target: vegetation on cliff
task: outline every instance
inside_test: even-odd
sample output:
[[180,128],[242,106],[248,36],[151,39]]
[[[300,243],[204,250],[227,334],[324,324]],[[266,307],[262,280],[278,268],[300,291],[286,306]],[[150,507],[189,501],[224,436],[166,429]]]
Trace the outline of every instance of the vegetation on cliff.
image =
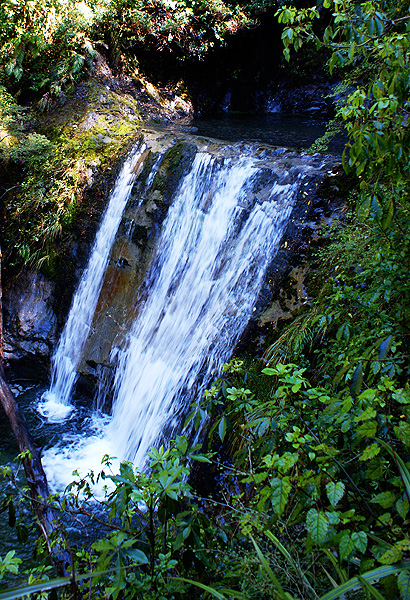
[[[345,123],[349,136],[343,163],[356,182],[345,219],[328,232],[330,241],[317,253],[316,297],[291,324],[279,331],[267,352],[264,368],[234,359],[191,412],[193,427],[206,417],[210,419],[209,448],[190,447],[187,438],[180,437],[168,448],[150,452],[150,476],[138,472],[129,464],[123,464],[119,474],[110,474],[108,457],[99,478],[113,485],[100,506],[106,517],[94,513],[90,484],[98,475],[78,480],[64,498],[56,500],[61,510],[75,519],[87,517],[102,529],[89,546],[71,545],[72,578],[51,581],[47,559],[40,548],[37,559],[41,565],[30,577],[37,585],[3,595],[4,599],[61,588],[60,597],[127,598],[169,598],[196,597],[237,598],[332,598],[351,596],[408,600],[410,596],[410,541],[408,530],[410,504],[410,473],[409,304],[410,215],[408,201],[409,179],[408,152],[409,81],[409,16],[404,5],[373,0],[360,4],[347,0],[326,0],[319,10],[282,6],[277,15],[284,26],[285,57],[294,47],[313,42],[329,51],[329,70],[344,73],[344,84],[337,97],[339,118]],[[105,4],[96,31],[119,35],[115,46],[118,57],[131,44],[152,41],[144,27],[158,27],[159,44],[178,46],[178,51],[198,52],[194,44],[201,45],[198,24],[200,3],[163,3],[175,23],[185,14],[189,24],[175,39],[171,24],[161,30],[154,2],[145,13],[138,3],[110,4],[121,8],[121,25],[116,32],[104,27]],[[213,497],[201,498],[196,488],[187,482],[188,467],[202,462],[219,481]],[[233,27],[239,8],[219,5],[224,17],[217,20],[217,4],[212,4],[205,30],[216,39]],[[12,97],[5,95],[5,114],[17,136],[20,116]],[[16,520],[14,495],[6,495],[2,502],[24,539],[23,512]],[[0,563],[0,576],[17,572],[19,561],[11,551]],[[49,138],[36,137],[31,140],[46,158],[51,149]],[[72,50],[85,62],[91,51],[87,44]],[[19,79],[18,57],[6,77]],[[28,151],[27,164],[35,163],[34,155]],[[2,473],[13,478],[9,468]]]

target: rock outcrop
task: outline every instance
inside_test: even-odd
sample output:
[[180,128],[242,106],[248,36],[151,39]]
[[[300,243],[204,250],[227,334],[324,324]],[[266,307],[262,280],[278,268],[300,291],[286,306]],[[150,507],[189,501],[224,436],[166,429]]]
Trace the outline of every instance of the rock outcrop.
[[52,350],[57,340],[57,319],[52,307],[55,285],[44,277],[41,273],[29,271],[23,271],[16,279],[11,286],[5,289],[3,302],[4,318],[5,358],[14,376],[28,378],[44,379],[48,378],[49,362]]

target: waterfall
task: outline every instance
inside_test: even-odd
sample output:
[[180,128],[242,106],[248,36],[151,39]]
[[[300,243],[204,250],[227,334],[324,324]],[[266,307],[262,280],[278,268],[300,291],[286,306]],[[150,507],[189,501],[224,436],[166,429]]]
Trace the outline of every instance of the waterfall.
[[189,406],[190,392],[199,377],[208,383],[212,371],[228,360],[231,352],[252,313],[266,269],[276,250],[292,207],[298,182],[274,184],[265,201],[246,207],[257,169],[249,157],[221,162],[209,154],[198,153],[189,174],[184,181],[166,219],[154,262],[147,279],[145,292],[147,299],[129,333],[126,348],[120,351],[116,370],[113,418],[106,435],[116,447],[118,456],[143,465],[147,451],[164,436],[169,440],[181,426],[181,413]]
[[130,153],[125,161],[112,192],[91,252],[87,268],[83,274],[73,300],[67,321],[52,359],[51,382],[49,390],[44,394],[39,407],[40,412],[51,421],[57,422],[64,419],[71,412],[70,398],[77,376],[77,368],[81,358],[81,353],[88,336],[101,289],[105,271],[111,250],[123,212],[132,189],[133,182],[142,168],[144,153],[147,145],[139,143]]
[[[275,256],[305,174],[311,170],[322,171],[327,162],[271,149],[258,152],[250,145],[231,146],[221,150],[215,143],[201,143],[175,190],[141,289],[135,291],[135,313],[127,332],[111,350],[111,363],[115,368],[112,414],[107,415],[95,410],[82,432],[86,418],[79,421],[57,446],[44,451],[44,462],[51,486],[59,490],[71,480],[71,470],[85,472],[91,468],[98,472],[103,454],[129,460],[143,468],[149,447],[169,440],[179,432],[191,401],[199,397],[213,376],[229,358],[253,312],[269,265]],[[55,354],[52,386],[46,396],[66,407],[76,375],[76,370],[96,305],[104,269],[93,284],[96,293],[91,307],[80,308],[80,302],[91,295],[85,290],[91,270],[92,256],[73,302],[67,324]],[[135,165],[141,162],[144,148],[140,147],[128,160],[110,198],[120,194],[125,205],[135,174]],[[139,206],[151,210],[159,195],[152,172],[147,178]],[[100,243],[102,224],[93,252]],[[122,213],[120,208],[114,228],[118,226]],[[107,264],[109,250],[102,261]],[[159,158],[153,168],[158,168]]]

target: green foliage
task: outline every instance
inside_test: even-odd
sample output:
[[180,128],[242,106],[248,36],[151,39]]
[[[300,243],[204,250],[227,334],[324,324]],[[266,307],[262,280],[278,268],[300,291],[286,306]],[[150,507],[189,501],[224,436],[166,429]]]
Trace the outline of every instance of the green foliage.
[[137,50],[146,47],[170,51],[180,58],[202,57],[211,48],[223,42],[226,36],[251,23],[249,13],[253,7],[252,2],[241,7],[235,2],[216,0],[211,2],[186,0],[90,0],[83,2],[72,0],[31,0],[27,2],[5,0],[0,7],[0,81],[12,92],[34,93],[41,98],[40,104],[43,109],[48,109],[57,101],[64,101],[76,81],[87,71],[92,70],[96,53],[95,46],[105,39],[117,61],[131,60]]
[[43,95],[43,106],[47,107],[53,98],[62,100],[85,66],[91,67],[94,55],[93,47],[87,36],[88,21],[81,9],[82,5],[71,0],[64,2],[60,0],[39,0],[27,2],[16,2],[12,0],[6,0],[0,6],[0,80],[11,90],[30,89]]
[[[134,140],[138,127],[138,109],[135,102],[120,103],[115,93],[106,93],[109,110],[98,112],[98,118],[92,127],[81,125],[88,114],[99,109],[99,84],[91,82],[83,87],[83,99],[66,107],[64,117],[36,117],[18,106],[10,94],[0,87],[0,117],[3,125],[0,129],[4,134],[0,141],[0,165],[5,175],[10,174],[10,184],[2,180],[2,215],[4,220],[3,239],[3,266],[15,268],[25,264],[33,268],[41,269],[50,276],[55,276],[56,256],[62,242],[86,210],[96,210],[86,202],[87,193],[98,169],[102,176],[107,169],[106,182],[107,189],[111,175],[110,170],[119,158]],[[125,103],[133,118],[128,119],[126,113],[118,126],[117,110],[123,109]],[[109,141],[99,141],[109,133]],[[39,129],[42,133],[32,133],[34,128]]]
[[[334,240],[316,256],[322,289],[312,306],[284,330],[266,353],[267,365],[246,370],[243,361],[232,360],[195,406],[187,421],[197,430],[208,419],[208,438],[212,449],[222,446],[229,459],[221,465],[217,454],[204,454],[181,436],[168,447],[150,451],[148,472],[141,472],[124,462],[118,474],[109,473],[109,458],[101,474],[78,480],[60,503],[62,510],[75,518],[87,516],[98,529],[90,546],[71,544],[72,570],[89,579],[93,598],[173,598],[211,596],[219,598],[337,598],[359,590],[367,597],[409,598],[410,425],[410,390],[408,381],[410,214],[408,210],[408,15],[373,1],[359,5],[347,0],[326,0],[323,9],[284,7],[280,11],[286,55],[309,39],[330,51],[329,70],[347,69],[349,77],[339,101],[338,115],[346,122],[349,138],[343,165],[359,178],[356,200],[360,222],[350,215],[346,226],[330,232]],[[27,13],[36,3],[19,12],[10,1],[3,10],[17,10],[13,23],[19,25],[24,47],[9,33],[1,38],[6,59],[4,76],[9,86],[32,85],[37,91],[67,89],[92,54],[92,45],[76,46],[88,30],[110,42],[118,56],[140,43],[157,44],[159,49],[198,56],[247,20],[234,3],[152,2],[94,2],[86,24],[55,4],[55,26],[38,24],[45,13]],[[78,137],[59,149],[58,140],[32,136],[23,127],[24,113],[3,89],[0,105],[8,144],[3,150],[3,160],[24,161],[28,175],[20,191],[7,206],[7,219],[15,224],[21,258],[32,261],[35,238],[45,248],[70,222],[85,185],[77,148],[85,143],[93,154],[93,140]],[[217,498],[199,498],[189,482],[189,464],[206,463],[219,473],[220,485]],[[109,484],[97,514],[91,484],[98,479]],[[62,56],[62,71],[53,62],[58,42],[75,32]],[[19,560],[8,554],[0,567],[0,575],[16,571]],[[7,499],[10,525],[20,524],[19,505]],[[40,77],[47,55],[53,68],[48,81],[41,85]],[[321,36],[312,24],[331,8]],[[47,190],[40,174],[44,168],[55,173]],[[36,581],[36,591],[51,590],[54,584]],[[30,81],[18,69],[27,64]],[[61,197],[61,212],[55,211],[55,198]],[[49,577],[39,568],[38,578]],[[41,4],[47,15],[51,5]]]
[[[410,397],[408,382],[408,307],[410,300],[408,280],[409,233],[408,208],[402,206],[388,230],[384,231],[371,223],[359,224],[351,214],[348,225],[338,224],[339,231],[332,229],[333,239],[317,254],[316,267],[322,274],[322,289],[312,307],[284,329],[267,353],[270,364],[262,370],[262,376],[247,372],[240,361],[233,361],[205,395],[197,414],[204,418],[203,410],[211,416],[210,436],[214,441],[217,434],[232,451],[234,469],[225,478],[228,486],[242,486],[235,496],[242,511],[242,530],[245,534],[267,530],[276,534],[272,539],[275,549],[285,543],[293,569],[309,557],[337,585],[333,598],[359,586],[375,597],[381,592],[373,584],[388,574],[381,568],[374,569],[376,579],[367,579],[367,572],[378,565],[401,565],[391,583],[396,593],[405,585],[408,567],[400,563],[408,557],[409,541],[406,529],[410,503],[409,455],[410,439],[408,424]],[[325,582],[316,569],[315,592],[324,594]],[[272,558],[273,549],[265,541],[262,550]],[[292,357],[294,363],[282,364],[282,356]],[[302,559],[302,543],[307,555]],[[314,577],[309,567],[304,573]],[[308,586],[303,584],[303,594],[308,592]]]
[[235,2],[216,0],[209,1],[175,0],[157,0],[150,2],[143,0],[134,1],[126,0],[111,0],[100,4],[100,9],[97,13],[97,25],[103,35],[108,36],[108,40],[118,56],[134,51],[142,44],[175,53],[179,58],[203,57],[210,48],[223,42],[226,36],[252,23],[247,13],[252,6],[241,7]]
[[345,170],[353,172],[360,178],[358,205],[359,214],[363,220],[370,216],[385,229],[390,225],[398,204],[408,201],[408,161],[409,131],[408,126],[410,66],[409,59],[409,15],[395,3],[372,1],[358,4],[350,0],[325,0],[323,8],[330,12],[324,32],[318,36],[314,22],[322,16],[318,8],[297,9],[293,6],[283,6],[277,13],[280,22],[284,24],[282,36],[285,57],[289,60],[291,48],[300,49],[306,41],[315,42],[317,49],[325,48],[332,51],[328,66],[331,75],[336,68],[351,71],[346,79],[345,92],[338,96],[338,117],[344,122],[349,138],[343,157]]
[[15,557],[15,550],[10,550],[3,559],[0,556],[0,580],[3,579],[5,573],[12,573],[17,574],[19,566],[22,562],[20,558]]

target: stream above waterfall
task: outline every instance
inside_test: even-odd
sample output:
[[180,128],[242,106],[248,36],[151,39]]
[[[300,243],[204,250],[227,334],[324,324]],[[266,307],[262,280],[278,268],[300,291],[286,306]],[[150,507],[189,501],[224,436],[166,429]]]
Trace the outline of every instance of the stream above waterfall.
[[[206,117],[194,120],[186,129],[194,134],[234,142],[245,140],[249,142],[260,142],[296,150],[307,150],[317,138],[321,137],[325,132],[328,121],[325,117],[277,113],[256,115],[227,114],[211,117]],[[346,140],[339,134],[329,142],[329,152],[336,155],[341,155]]]

